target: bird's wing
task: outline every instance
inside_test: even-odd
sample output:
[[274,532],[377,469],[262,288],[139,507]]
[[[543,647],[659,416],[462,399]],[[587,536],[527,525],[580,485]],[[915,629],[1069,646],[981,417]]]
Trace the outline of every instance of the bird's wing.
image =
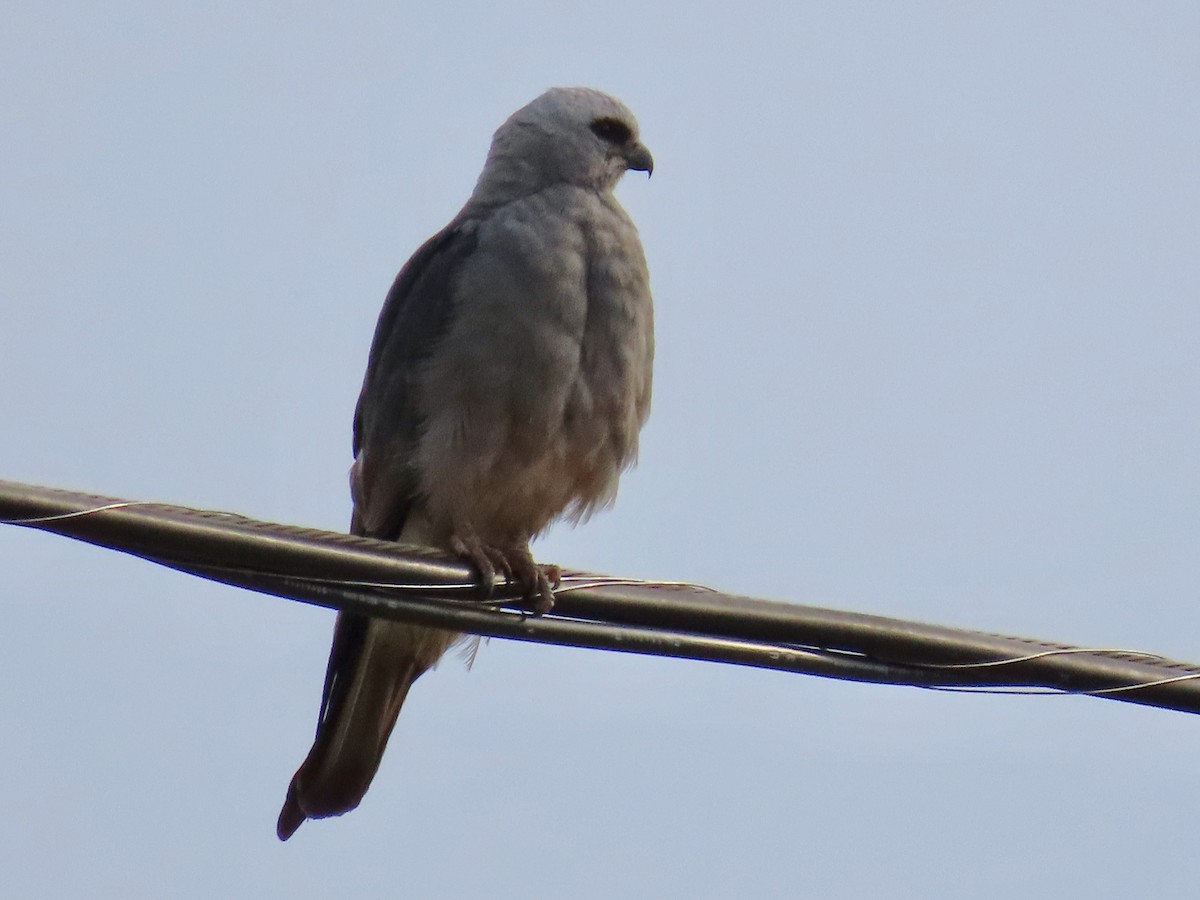
[[354,414],[352,488],[355,508],[352,532],[391,541],[398,539],[415,497],[416,477],[411,465],[413,450],[420,435],[423,413],[418,405],[415,387],[426,363],[451,324],[454,314],[454,293],[459,274],[477,244],[477,221],[459,218],[421,246],[401,270],[388,295],[378,320],[362,388]]
[[[408,464],[422,423],[413,388],[422,367],[449,326],[453,313],[453,293],[457,274],[476,246],[476,222],[458,219],[423,244],[401,270],[389,292],[379,318],[354,419],[353,445],[356,461],[351,475],[355,505],[351,529],[352,533],[389,540],[398,539],[415,498],[416,478]],[[338,617],[326,673],[318,722],[324,722],[331,708],[337,708],[358,658],[369,618],[341,612]]]
[[[415,501],[416,479],[408,464],[423,421],[414,388],[422,368],[453,319],[455,288],[459,271],[475,248],[475,222],[460,217],[420,247],[400,272],[389,293],[379,319],[354,420],[355,462],[351,477],[355,504],[351,532],[389,540],[398,539]],[[341,611],[336,621],[313,748],[293,779],[278,824],[278,835],[286,840],[307,817],[338,814],[356,806],[373,777],[400,706],[413,680],[439,657],[453,636]]]

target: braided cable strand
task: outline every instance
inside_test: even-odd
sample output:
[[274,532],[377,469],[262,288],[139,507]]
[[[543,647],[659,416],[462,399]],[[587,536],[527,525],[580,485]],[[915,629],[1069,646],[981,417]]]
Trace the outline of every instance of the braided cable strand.
[[513,590],[498,582],[485,598],[466,565],[433,551],[331,532],[265,522],[234,514],[152,502],[125,500],[0,481],[0,523],[44,530],[130,554],[207,579],[328,607],[503,638],[729,663],[859,681],[967,691],[1082,694],[1189,712],[1200,712],[1200,667],[1135,650],[1079,647],[829,609],[741,597],[682,582],[643,580],[566,572],[551,615],[530,616]]

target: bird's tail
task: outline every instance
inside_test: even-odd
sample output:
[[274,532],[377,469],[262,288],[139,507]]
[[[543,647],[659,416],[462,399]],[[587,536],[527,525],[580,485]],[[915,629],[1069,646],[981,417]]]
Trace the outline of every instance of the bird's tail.
[[328,666],[320,720],[313,746],[292,780],[276,826],[279,839],[287,840],[306,819],[340,815],[357,807],[373,779],[403,703],[413,682],[442,655],[455,636],[445,632],[342,612],[338,617]]

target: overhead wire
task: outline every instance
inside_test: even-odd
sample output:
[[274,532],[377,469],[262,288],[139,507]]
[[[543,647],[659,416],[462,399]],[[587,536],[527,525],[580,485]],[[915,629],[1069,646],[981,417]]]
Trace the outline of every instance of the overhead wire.
[[734,664],[864,682],[972,692],[1081,694],[1189,712],[1200,712],[1200,667],[1132,649],[1079,647],[810,606],[736,596],[695,584],[565,572],[550,615],[533,616],[514,590],[499,582],[486,597],[464,563],[430,550],[320,530],[260,521],[236,514],[147,501],[123,500],[0,480],[0,523],[39,529],[119,551],[210,580],[302,602],[492,637]]

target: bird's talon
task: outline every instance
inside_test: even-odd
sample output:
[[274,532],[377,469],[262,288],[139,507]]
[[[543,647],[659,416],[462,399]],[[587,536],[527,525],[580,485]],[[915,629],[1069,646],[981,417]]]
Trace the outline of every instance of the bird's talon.
[[535,615],[543,615],[552,611],[555,601],[553,590],[558,587],[561,582],[561,571],[558,566],[548,565],[536,565],[535,570],[535,583],[531,592],[532,607]]
[[478,577],[477,585],[484,598],[490,598],[494,590],[497,572],[494,557],[495,551],[482,545],[477,539],[465,539],[455,535],[451,540],[451,548],[455,554],[462,558],[476,570]]

